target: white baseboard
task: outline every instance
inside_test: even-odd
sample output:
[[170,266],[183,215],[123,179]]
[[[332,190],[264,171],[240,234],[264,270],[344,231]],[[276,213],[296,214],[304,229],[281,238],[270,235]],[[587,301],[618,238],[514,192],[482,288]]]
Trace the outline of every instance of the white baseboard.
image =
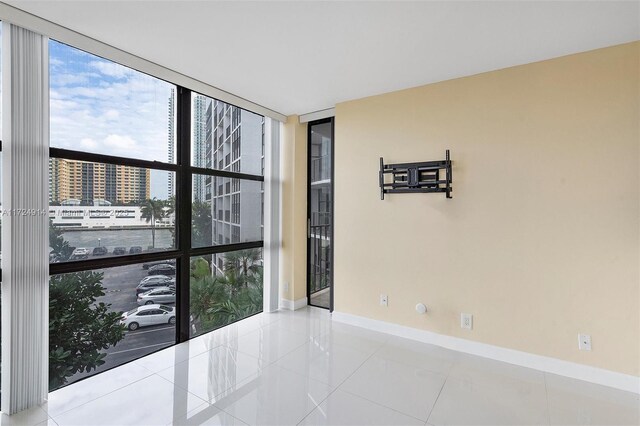
[[453,350],[509,363],[546,372],[602,385],[635,393],[640,393],[640,377],[625,374],[563,360],[529,353],[441,334],[345,313],[334,311],[332,315],[332,319],[339,322],[439,346]]
[[280,301],[280,307],[281,309],[292,310],[297,310],[305,306],[307,306],[307,299],[306,297],[299,299],[298,299],[294,301],[282,298]]

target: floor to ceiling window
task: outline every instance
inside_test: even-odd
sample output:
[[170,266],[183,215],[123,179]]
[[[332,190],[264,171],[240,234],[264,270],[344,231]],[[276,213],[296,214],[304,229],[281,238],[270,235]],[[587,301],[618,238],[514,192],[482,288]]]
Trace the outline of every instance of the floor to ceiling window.
[[50,44],[50,157],[49,170],[50,266],[50,321],[49,386],[52,390],[262,311],[262,287],[263,117],[185,89],[52,40]]
[[190,291],[191,326],[189,332],[191,336],[204,333],[262,311],[263,302],[262,209],[263,200],[264,118],[226,103],[197,94],[192,94],[192,133],[191,142],[192,200],[191,245],[199,254],[191,258]]
[[180,167],[175,162],[175,100],[176,86],[55,41],[50,41],[50,144],[49,181],[50,253],[50,390],[56,388],[176,343],[176,290],[181,283],[176,278],[176,204],[171,188]]

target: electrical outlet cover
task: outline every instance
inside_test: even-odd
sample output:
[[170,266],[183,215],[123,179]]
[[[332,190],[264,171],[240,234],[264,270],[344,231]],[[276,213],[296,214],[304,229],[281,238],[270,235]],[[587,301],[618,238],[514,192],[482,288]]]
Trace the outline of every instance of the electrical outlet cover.
[[591,351],[591,336],[586,334],[578,334],[579,344],[579,350],[587,351]]
[[471,330],[473,327],[473,315],[471,314],[462,313],[461,316],[461,328]]

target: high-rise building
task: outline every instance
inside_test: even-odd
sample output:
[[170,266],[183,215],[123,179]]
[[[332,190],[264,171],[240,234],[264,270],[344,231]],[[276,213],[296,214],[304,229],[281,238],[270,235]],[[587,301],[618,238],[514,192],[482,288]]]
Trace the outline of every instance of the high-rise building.
[[[175,163],[175,88],[170,88],[170,95],[168,101],[168,147],[168,163]],[[175,178],[174,173],[169,172],[168,175],[167,197],[175,196]]]
[[[206,149],[207,139],[210,144],[211,132],[211,126],[209,121],[207,121],[207,107],[211,104],[211,100],[204,96],[196,94],[193,98],[193,114],[192,118],[193,134],[192,138],[193,144],[193,150],[192,154],[193,158],[192,165],[196,167],[207,167],[206,155]],[[193,178],[193,201],[204,201],[204,185],[205,177],[200,175],[195,175]]]
[[86,162],[66,159],[52,158],[49,161],[50,176],[49,185],[49,202],[55,204],[75,200],[79,203],[89,205],[102,200],[115,204],[124,204],[143,201],[150,198],[150,170],[141,168],[119,165]]
[[[257,175],[262,175],[264,171],[264,134],[263,117],[220,101],[208,99],[206,110],[205,166],[215,169]],[[211,207],[213,245],[262,240],[262,224],[263,186],[261,182],[220,177],[206,177],[204,181],[204,199]],[[223,270],[224,255],[214,255],[214,266],[219,271]]]

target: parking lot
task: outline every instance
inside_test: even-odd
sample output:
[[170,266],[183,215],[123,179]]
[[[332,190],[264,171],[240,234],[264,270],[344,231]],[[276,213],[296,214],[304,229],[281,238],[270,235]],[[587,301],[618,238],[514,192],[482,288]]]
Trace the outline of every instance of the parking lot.
[[[142,327],[135,331],[126,330],[124,339],[114,346],[106,350],[107,356],[103,365],[97,368],[97,373],[133,360],[171,345],[175,344],[175,326],[167,324],[147,327]],[[105,269],[103,270],[104,276],[102,283],[105,288],[105,296],[99,298],[98,302],[111,304],[111,311],[126,312],[138,307],[136,293],[136,287],[142,279],[148,275],[148,271],[142,268],[142,264],[137,264]],[[79,373],[70,378],[69,383],[96,373],[96,370],[89,373]]]

